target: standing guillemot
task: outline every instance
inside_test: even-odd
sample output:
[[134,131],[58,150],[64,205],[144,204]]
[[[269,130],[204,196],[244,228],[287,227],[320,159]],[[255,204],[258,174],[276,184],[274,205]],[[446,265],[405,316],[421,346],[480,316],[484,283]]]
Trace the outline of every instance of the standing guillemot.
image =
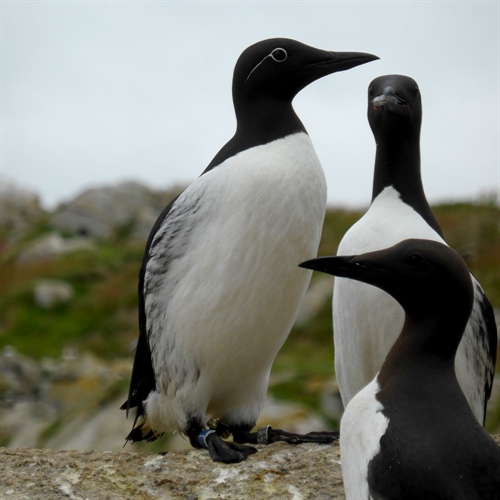
[[398,301],[404,310],[404,325],[376,377],[349,402],[341,420],[340,435],[341,458],[346,500],[419,500],[428,498],[435,500],[500,500],[500,448],[476,419],[457,381],[454,359],[473,306],[475,289],[467,266],[458,253],[442,243],[430,240],[408,239],[390,248],[356,256],[324,257],[302,263],[302,267],[360,281],[378,287]]
[[[363,253],[388,247],[408,238],[421,238],[444,242],[440,227],[425,197],[420,170],[420,134],[422,109],[420,93],[416,82],[409,77],[398,75],[380,76],[372,81],[368,91],[368,118],[377,144],[371,206],[364,216],[345,234],[338,248],[338,255]],[[404,321],[404,311],[394,299],[376,288],[350,280],[337,278],[334,285],[333,310],[335,354],[335,370],[344,406],[370,381],[379,370],[386,355],[396,339]],[[456,369],[459,382],[477,420],[483,424],[488,400],[491,392],[495,365],[497,336],[493,310],[479,283],[473,278],[475,299],[472,313],[456,357]]]
[[[128,399],[122,409],[138,407],[134,427],[126,440],[154,440],[164,432],[177,430],[186,435],[194,447],[206,447],[215,461],[239,462],[256,449],[242,444],[282,440],[295,443],[304,441],[331,442],[333,436],[320,433],[302,436],[267,427],[251,433],[265,399],[270,371],[275,357],[288,335],[309,282],[311,273],[297,268],[297,263],[316,254],[320,239],[326,204],[326,184],[324,174],[307,132],[292,107],[292,100],[299,91],[321,77],[378,59],[370,54],[323,51],[289,39],[278,38],[262,41],[247,48],[236,63],[233,79],[233,99],[237,122],[236,134],[218,153],[200,177],[166,207],[155,224],[148,240],[139,279],[139,336]],[[223,441],[229,432],[233,434],[233,442]]]

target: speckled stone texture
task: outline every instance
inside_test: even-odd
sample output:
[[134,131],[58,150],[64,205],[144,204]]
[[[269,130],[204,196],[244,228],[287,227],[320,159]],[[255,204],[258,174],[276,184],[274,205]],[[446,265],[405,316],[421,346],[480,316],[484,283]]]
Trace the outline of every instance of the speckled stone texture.
[[55,499],[88,500],[123,499],[176,499],[197,500],[220,499],[294,499],[344,499],[338,442],[332,445],[307,444],[292,446],[281,442],[264,447],[259,447],[259,452],[250,456],[245,462],[229,465],[212,462],[205,450],[170,452],[165,455],[126,452],[60,451],[29,449],[0,449],[0,499],[50,500]]
[[[170,452],[165,455],[127,452],[61,451],[30,449],[0,449],[0,498],[11,500],[42,500],[65,499],[76,500],[167,499],[208,500],[217,499],[258,500],[273,499],[288,500],[343,499],[344,495],[338,442],[330,445],[304,444],[297,446],[278,443],[259,448],[259,452],[249,457],[245,462],[229,465],[212,462],[205,450],[193,450]],[[495,435],[495,439],[500,446],[500,435]]]

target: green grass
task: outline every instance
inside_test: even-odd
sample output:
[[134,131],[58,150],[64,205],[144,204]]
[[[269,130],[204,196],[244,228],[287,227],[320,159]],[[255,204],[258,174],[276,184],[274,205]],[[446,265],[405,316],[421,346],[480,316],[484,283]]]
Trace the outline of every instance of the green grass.
[[[16,255],[27,242],[49,231],[46,221],[40,221],[17,245],[0,256],[1,282],[0,286],[2,317],[0,324],[0,344],[13,346],[23,354],[39,359],[45,356],[57,356],[65,346],[89,351],[105,358],[128,356],[130,342],[137,336],[137,279],[145,242],[130,242],[126,236],[131,228],[121,231],[113,240],[96,242],[95,249],[67,254],[55,259],[37,263],[18,265],[15,261]],[[447,241],[465,257],[472,271],[480,281],[494,306],[500,307],[500,260],[499,209],[492,203],[474,204],[456,203],[436,206],[434,210],[442,226]],[[301,360],[315,369],[331,369],[331,354],[329,361],[323,360],[325,350],[331,351],[331,309],[328,303],[318,316],[307,327],[295,328],[283,350],[283,356],[293,357],[297,350],[297,361],[286,361],[300,368]],[[340,209],[329,209],[326,215],[319,255],[335,254],[342,236],[361,216],[363,212]],[[33,299],[33,288],[39,279],[53,279],[64,280],[73,286],[75,297],[68,304],[45,310],[36,306]],[[329,346],[324,349],[317,346]],[[307,353],[307,358],[300,354]]]

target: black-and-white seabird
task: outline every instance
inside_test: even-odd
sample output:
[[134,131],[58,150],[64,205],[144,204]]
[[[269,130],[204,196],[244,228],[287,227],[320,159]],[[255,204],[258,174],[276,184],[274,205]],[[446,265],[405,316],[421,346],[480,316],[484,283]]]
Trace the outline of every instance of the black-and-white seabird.
[[[386,75],[374,79],[368,87],[368,119],[376,141],[376,155],[371,206],[362,218],[347,231],[338,248],[338,255],[358,254],[389,247],[407,238],[421,238],[444,242],[441,229],[426,199],[421,178],[420,139],[422,108],[420,92],[417,83],[411,78],[400,75]],[[398,335],[404,320],[403,310],[394,299],[376,288],[350,280],[337,278],[334,285],[333,310],[335,357],[335,370],[344,406],[374,377]],[[475,297],[473,310],[456,357],[456,365],[458,380],[478,422],[484,423],[486,405],[491,392],[496,356],[497,332],[492,308],[479,283],[473,278]]]
[[407,239],[387,249],[354,256],[323,257],[303,263],[304,267],[355,280],[378,287],[398,301],[405,312],[404,325],[376,377],[349,402],[342,418],[340,429],[340,448],[346,500],[410,500],[432,499],[447,500],[500,500],[500,448],[476,419],[458,383],[454,366],[454,359],[473,306],[475,290],[467,265],[456,251],[435,240]]
[[[207,447],[213,460],[227,462],[241,461],[256,449],[239,443],[271,442],[278,440],[331,442],[332,437],[317,433],[299,436],[267,427],[251,433],[265,399],[271,367],[294,322],[312,273],[297,268],[298,262],[316,255],[320,239],[326,204],[326,184],[323,171],[307,132],[292,107],[292,100],[299,91],[321,77],[379,59],[371,54],[320,50],[290,39],[278,38],[258,42],[245,50],[236,63],[233,79],[233,99],[237,122],[236,134],[217,154],[200,177],[166,207],[155,224],[148,240],[139,281],[139,336],[128,399],[122,409],[137,408],[136,421],[128,440],[154,440],[165,432],[177,430],[188,436],[193,447]],[[228,431],[233,434],[233,442],[222,440]]]

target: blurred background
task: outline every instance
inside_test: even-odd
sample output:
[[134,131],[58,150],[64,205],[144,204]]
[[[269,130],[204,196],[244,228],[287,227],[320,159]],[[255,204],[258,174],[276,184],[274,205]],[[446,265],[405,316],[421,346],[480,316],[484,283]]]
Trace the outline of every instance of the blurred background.
[[[180,188],[169,191],[153,191],[141,184],[130,182],[86,190],[73,200],[48,213],[41,208],[36,194],[12,188],[2,196],[0,250],[2,314],[0,324],[0,408],[1,412],[0,445],[15,447],[24,446],[60,449],[120,450],[132,423],[119,408],[126,398],[137,334],[137,279],[147,234],[162,208]],[[334,376],[331,306],[333,278],[315,273],[296,324],[274,364],[267,405],[261,415],[261,422],[300,432],[337,428],[342,411]],[[500,310],[500,245],[498,204],[486,197],[476,201],[436,204],[434,209],[449,244],[463,255],[496,309],[497,321]],[[349,227],[362,215],[363,211],[331,207],[327,211],[319,255],[335,254],[340,240]],[[498,372],[486,426],[490,432],[500,433],[500,376]],[[176,435],[145,445],[136,444],[130,449],[159,450],[187,447],[190,443]]]
[[[342,235],[365,212],[370,200],[375,145],[366,118],[366,91],[370,81],[381,74],[402,73],[417,79],[423,96],[422,172],[425,189],[449,244],[461,253],[484,288],[498,315],[500,309],[499,126],[499,3],[484,2],[251,2],[1,2],[1,120],[0,291],[0,446],[120,450],[134,420],[118,409],[126,398],[137,334],[137,280],[146,238],[159,212],[185,185],[197,177],[232,134],[235,126],[230,90],[234,62],[245,47],[263,38],[285,36],[323,49],[372,52],[381,60],[317,81],[297,96],[294,105],[310,134],[325,169],[329,191],[329,203],[319,255],[335,254]],[[337,428],[342,411],[334,376],[331,309],[332,278],[315,273],[297,323],[275,362],[262,422],[300,431]],[[498,373],[486,423],[488,431],[500,434],[500,386]],[[188,442],[174,435],[147,445],[137,444],[127,449],[154,451],[188,447]]]

